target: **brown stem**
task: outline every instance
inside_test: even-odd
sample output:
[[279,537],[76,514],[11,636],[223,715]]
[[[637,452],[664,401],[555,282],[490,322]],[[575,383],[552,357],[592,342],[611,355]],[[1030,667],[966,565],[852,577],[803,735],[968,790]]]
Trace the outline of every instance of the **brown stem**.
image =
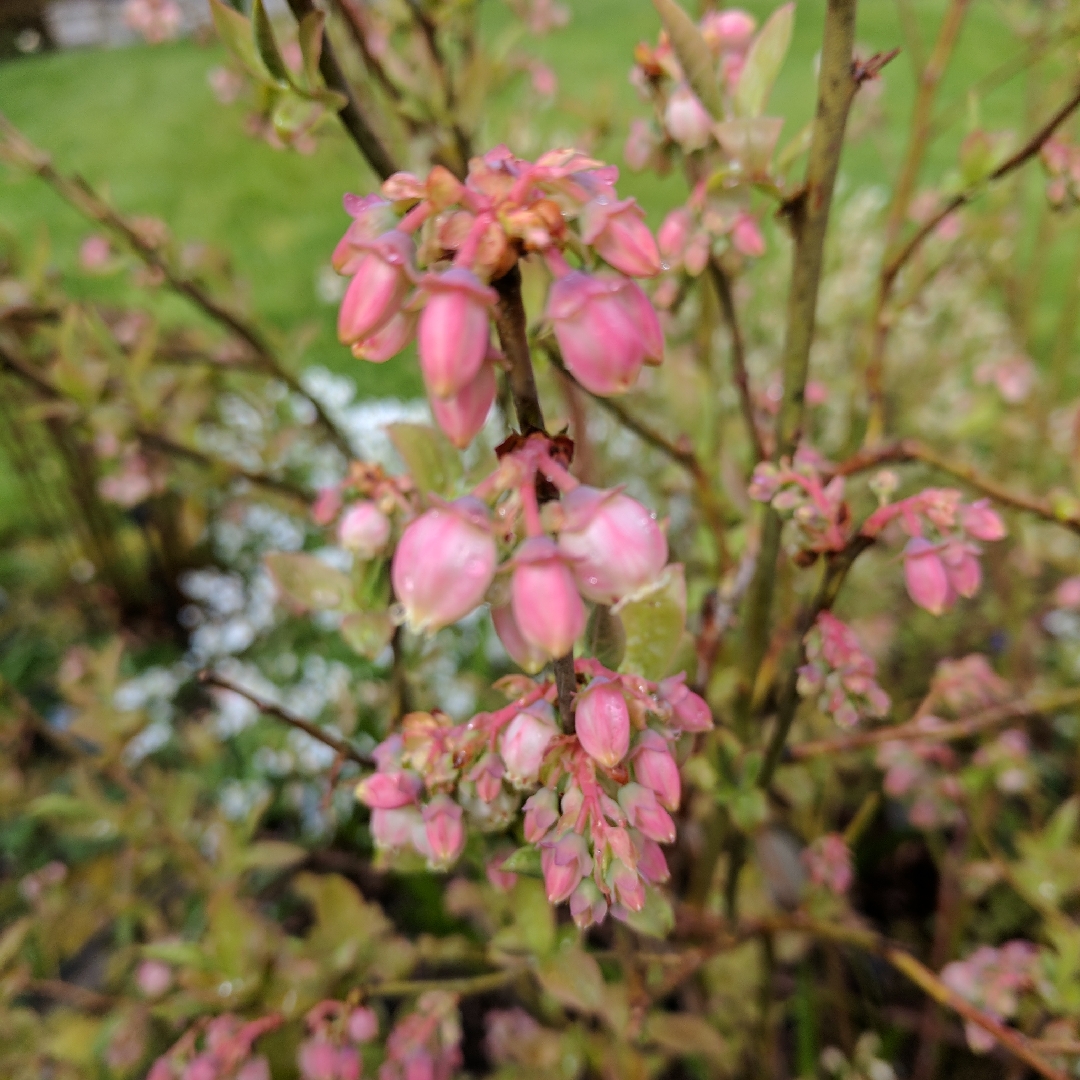
[[48,998],[84,1012],[95,1014],[108,1012],[118,1004],[117,999],[77,984],[58,979],[29,979],[16,983],[13,988],[20,994],[35,995]]
[[5,146],[16,162],[48,183],[58,195],[85,216],[111,230],[148,266],[157,271],[172,290],[184,297],[248,346],[265,373],[281,381],[293,392],[309,401],[314,408],[320,426],[346,457],[354,456],[347,440],[319,403],[308,395],[294,375],[283,368],[259,330],[211,296],[198,281],[181,274],[157,248],[149,243],[80,176],[66,176],[57,171],[48,155],[33,144],[0,112],[0,132]]
[[359,764],[371,764],[373,759],[362,753],[348,742],[314,723],[290,713],[281,707],[258,696],[212,671],[202,671],[199,676],[200,681],[205,685],[218,687],[236,694],[246,699],[256,706],[262,713],[272,716],[335,750],[340,756]]
[[[510,271],[492,283],[498,294],[494,315],[496,328],[504,354],[509,364],[509,382],[520,433],[526,435],[536,432],[547,434],[535,378],[527,334],[527,320],[521,293],[521,275],[517,264]],[[573,697],[577,690],[572,647],[568,654],[553,661],[561,728],[566,732],[574,731]]]
[[[352,87],[343,72],[325,27],[319,61],[320,71],[327,86],[346,98],[346,103],[338,113],[342,125],[374,172],[384,181],[398,169],[392,157],[363,113]],[[288,0],[290,9],[299,23],[305,16],[316,10],[311,0]]]
[[749,438],[755,463],[765,459],[766,455],[761,435],[755,417],[753,400],[746,363],[745,348],[729,277],[715,257],[709,263],[710,274],[731,339],[731,363],[733,376]]

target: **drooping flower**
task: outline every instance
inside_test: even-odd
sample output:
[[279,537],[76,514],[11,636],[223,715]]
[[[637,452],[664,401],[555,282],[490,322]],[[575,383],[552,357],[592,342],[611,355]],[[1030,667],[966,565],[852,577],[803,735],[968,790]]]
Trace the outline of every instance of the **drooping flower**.
[[629,712],[624,695],[618,685],[605,678],[593,679],[587,688],[577,695],[575,725],[577,736],[583,748],[592,758],[607,768],[613,768],[625,757],[629,748],[630,728]]
[[904,550],[904,570],[907,589],[913,601],[933,614],[939,615],[951,604],[952,590],[947,572],[936,545],[921,537],[912,537],[907,543]]
[[378,332],[399,312],[411,285],[410,268],[413,251],[413,240],[398,230],[391,230],[364,245],[364,253],[354,273],[341,304],[338,320],[338,335],[343,344],[351,345]]
[[552,658],[564,656],[584,629],[586,621],[585,608],[574,582],[572,572],[553,541],[545,537],[534,537],[525,541],[515,554],[515,565],[511,581],[511,597],[514,619],[526,641]]
[[664,122],[669,135],[687,153],[706,147],[711,139],[713,119],[689,86],[684,84],[677,87],[670,95],[664,114]]
[[458,449],[465,449],[482,429],[496,397],[496,380],[492,364],[484,363],[473,380],[456,393],[446,398],[434,396],[430,399],[432,414],[441,429]]
[[681,796],[681,783],[678,767],[663,737],[650,729],[642,732],[632,756],[635,780],[653,791],[661,805],[672,811],[678,809]]
[[554,904],[563,902],[573,893],[582,879],[592,869],[592,861],[585,840],[577,833],[570,833],[553,843],[542,845],[541,864],[548,901]]
[[505,729],[500,740],[500,753],[506,766],[507,780],[516,787],[526,787],[535,783],[547,748],[558,732],[552,720],[540,713],[540,709],[535,706],[531,709],[520,712]]
[[472,271],[456,265],[441,274],[426,274],[420,284],[428,295],[420,319],[418,332],[420,365],[429,394],[437,398],[448,398],[460,393],[477,379],[489,348],[490,335],[489,312],[497,298],[495,291],[482,283]]
[[656,242],[644,219],[644,213],[634,199],[614,200],[604,195],[586,204],[581,217],[583,241],[593,247],[612,267],[626,275],[639,278],[655,276],[660,270],[660,260]]
[[464,848],[465,832],[462,820],[462,807],[444,795],[438,795],[422,808],[422,814],[429,857],[429,863],[435,868],[446,868],[454,862]]

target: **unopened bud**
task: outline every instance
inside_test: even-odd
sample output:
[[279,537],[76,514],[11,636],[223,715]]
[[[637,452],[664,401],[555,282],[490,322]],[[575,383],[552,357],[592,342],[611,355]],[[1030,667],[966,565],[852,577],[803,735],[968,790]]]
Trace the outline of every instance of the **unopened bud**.
[[351,344],[377,332],[397,314],[411,286],[409,268],[413,250],[413,240],[400,231],[391,230],[369,244],[346,291],[339,311],[338,328],[339,339],[345,344]]
[[615,269],[631,277],[651,277],[660,272],[660,260],[656,242],[644,219],[644,213],[633,198],[611,202],[604,197],[587,203],[581,214],[581,230],[583,242],[591,246]]
[[577,833],[569,833],[554,843],[544,845],[541,854],[541,863],[547,897],[552,904],[561,903],[571,895],[583,878],[593,868],[586,841]]
[[576,697],[575,724],[577,736],[583,748],[595,760],[607,768],[613,768],[625,757],[629,747],[630,727],[629,710],[619,685],[603,678],[595,680]]
[[484,363],[473,380],[456,393],[447,398],[431,397],[430,404],[433,416],[441,429],[458,449],[465,449],[482,429],[495,399],[496,391],[496,382],[493,364]]
[[904,551],[904,569],[906,585],[912,600],[919,606],[939,616],[949,605],[952,591],[946,570],[935,545],[921,537],[914,537],[908,541]]
[[370,560],[385,549],[390,533],[391,523],[385,514],[371,501],[361,501],[350,506],[339,521],[338,530],[338,541],[342,547],[352,551],[362,560]]
[[712,132],[713,120],[698,98],[688,86],[680,85],[672,92],[665,110],[664,119],[665,126],[670,136],[686,153],[701,149],[708,145]]
[[637,783],[629,783],[619,789],[618,800],[631,825],[636,828],[646,837],[660,843],[672,843],[676,835],[675,825],[669,814],[661,807],[653,791]]
[[427,274],[420,285],[429,294],[420,318],[418,335],[421,370],[430,396],[448,398],[462,391],[477,378],[488,350],[490,337],[489,311],[498,297],[492,288],[484,285],[472,272],[461,267],[452,267],[443,274]]
[[464,848],[465,836],[461,807],[445,795],[439,795],[422,808],[422,813],[428,850],[429,863],[434,868],[444,869],[453,863]]
[[586,620],[585,608],[574,582],[573,575],[555,544],[547,537],[534,537],[525,541],[515,555],[515,566],[511,582],[511,595],[514,618],[525,640],[554,658],[566,655],[584,629]]
[[541,764],[549,744],[558,733],[554,723],[532,711],[527,710],[518,714],[505,729],[500,740],[500,753],[505,764],[507,777],[510,783],[519,788],[531,786],[537,781]]
[[551,789],[545,787],[540,789],[524,803],[524,833],[526,841],[530,843],[539,843],[559,818],[559,808],[557,796]]
[[678,809],[681,796],[681,783],[678,767],[664,739],[653,730],[646,730],[641,735],[633,756],[634,774],[637,781],[654,792],[659,802],[668,809],[673,811]]

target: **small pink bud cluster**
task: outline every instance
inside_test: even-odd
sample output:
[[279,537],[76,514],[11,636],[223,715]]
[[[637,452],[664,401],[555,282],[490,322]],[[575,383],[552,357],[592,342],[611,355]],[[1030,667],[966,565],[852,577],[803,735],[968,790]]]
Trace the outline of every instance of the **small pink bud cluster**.
[[1016,795],[1034,788],[1037,778],[1030,755],[1030,741],[1026,732],[1021,729],[1009,729],[999,734],[995,740],[977,749],[971,764],[988,773],[997,789],[1005,795]]
[[179,30],[183,17],[183,12],[176,0],[126,0],[124,7],[124,18],[127,25],[142,36],[149,44],[159,44],[175,37]]
[[347,475],[340,483],[321,489],[312,505],[311,514],[314,523],[325,528],[336,524],[336,537],[340,546],[352,552],[359,560],[368,561],[384,555],[388,551],[393,530],[393,517],[396,513],[411,517],[415,508],[415,492],[408,476],[388,476],[379,465],[353,462]]
[[[452,503],[439,502],[407,524],[392,560],[392,581],[406,621],[416,631],[431,633],[464,617],[481,604],[500,569],[509,575],[506,603],[496,604],[492,612],[495,629],[511,657],[530,673],[569,651],[586,626],[586,602],[616,604],[640,593],[656,583],[667,562],[667,544],[663,529],[643,506],[616,489],[603,491],[582,485],[567,471],[564,445],[536,434],[505,446],[499,467],[467,496]],[[562,496],[541,514],[537,486],[543,479]],[[510,546],[525,535],[500,568],[498,536]],[[494,520],[484,499],[497,503]]]
[[437,989],[421,994],[414,1011],[396,1023],[386,1041],[386,1057],[379,1070],[379,1080],[449,1080],[463,1062],[460,1044],[462,1035],[457,996]]
[[282,1016],[273,1014],[250,1021],[245,1021],[231,1013],[202,1019],[186,1031],[170,1050],[156,1060],[147,1075],[147,1080],[270,1080],[269,1064],[265,1057],[253,1054],[252,1046],[259,1037],[281,1025]]
[[953,489],[928,489],[897,503],[882,506],[868,518],[861,530],[865,536],[877,536],[890,522],[897,520],[910,538],[904,550],[905,578],[909,595],[917,605],[938,616],[949,609],[959,597],[971,598],[978,592],[982,578],[979,541],[997,541],[1006,535],[1005,524],[986,499],[963,505],[961,493]]
[[799,560],[805,563],[818,554],[842,550],[850,535],[850,512],[844,498],[844,479],[838,476],[823,484],[817,466],[800,453],[793,464],[784,459],[779,465],[762,461],[755,468],[749,489],[750,498],[770,504],[778,512],[789,516],[795,528],[794,549],[806,558]]
[[1049,204],[1056,209],[1065,210],[1080,202],[1080,147],[1072,144],[1059,134],[1055,134],[1044,142],[1040,151],[1040,156],[1047,178],[1046,194]]
[[866,717],[883,717],[889,709],[890,699],[876,681],[876,664],[862,649],[852,630],[829,612],[822,612],[805,638],[807,663],[799,669],[798,690],[803,697],[818,695],[818,707],[841,727],[850,728]]
[[831,833],[817,838],[812,844],[803,851],[801,856],[811,882],[816,885],[827,889],[837,896],[844,896],[852,885],[853,875],[851,852],[843,836],[837,833]]
[[[345,205],[354,220],[333,253],[334,268],[351,278],[339,311],[338,336],[360,358],[380,363],[399,353],[416,335],[422,372],[435,419],[457,447],[466,447],[483,425],[495,395],[494,369],[502,360],[491,344],[491,322],[498,296],[491,286],[531,254],[543,255],[555,276],[546,312],[571,372],[595,394],[622,393],[634,384],[643,362],[660,363],[664,344],[655,311],[633,278],[650,278],[660,271],[659,252],[635,200],[617,198],[617,170],[569,149],[548,152],[534,163],[514,157],[504,146],[472,161],[464,183],[437,165],[425,181],[401,172],[384,182],[380,196],[346,197]],[[598,273],[569,267],[562,253],[589,248],[612,269]]]
[[[1039,953],[1035,945],[1025,940],[1012,940],[998,947],[981,946],[965,959],[947,964],[941,971],[942,981],[953,991],[1002,1022],[1015,1017],[1020,1007],[1020,995],[1034,989],[1040,973]],[[965,1031],[969,1047],[977,1053],[986,1053],[996,1045],[996,1040],[980,1026],[966,1020]]]
[[958,764],[957,756],[951,747],[933,738],[931,733],[946,722],[933,715],[925,715],[917,722],[927,730],[929,737],[925,739],[898,740],[882,743],[877,752],[877,766],[885,771],[883,788],[888,796],[908,802],[908,819],[915,828],[927,830],[954,824],[962,818],[960,802],[964,791],[959,779],[953,774]]
[[1020,404],[1029,397],[1038,377],[1036,368],[1030,357],[1019,354],[980,364],[975,371],[975,382],[982,385],[993,384],[1004,402],[1010,405]]
[[326,1000],[314,1006],[307,1014],[305,1019],[309,1034],[297,1051],[297,1062],[302,1080],[359,1080],[364,1069],[359,1047],[378,1036],[379,1025],[377,1015],[368,1007],[351,1007],[341,1001]]
[[958,659],[945,659],[939,662],[932,678],[929,699],[935,709],[941,705],[956,715],[1000,704],[1012,698],[1013,692],[1008,682],[995,672],[984,654],[974,653]]
[[[656,103],[658,114],[662,120],[662,130],[653,135],[652,155],[658,167],[668,162],[674,145],[687,154],[707,148],[714,138],[715,121],[691,88],[666,33],[662,33],[656,47],[643,42],[635,48],[635,65],[631,72],[631,81],[647,99]],[[724,89],[729,98],[737,87],[756,28],[756,22],[750,14],[738,8],[707,12],[698,24],[701,35],[719,71]],[[634,160],[628,151],[627,160]]]

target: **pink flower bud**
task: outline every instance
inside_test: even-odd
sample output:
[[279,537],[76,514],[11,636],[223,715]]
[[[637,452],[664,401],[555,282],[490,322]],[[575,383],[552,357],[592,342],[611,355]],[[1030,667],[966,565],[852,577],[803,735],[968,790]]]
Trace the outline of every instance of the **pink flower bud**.
[[676,836],[675,824],[669,814],[659,804],[653,791],[636,783],[629,783],[619,789],[618,800],[631,825],[636,828],[646,837],[660,843],[672,843]]
[[172,969],[166,964],[157,960],[145,960],[139,966],[136,973],[136,982],[141,992],[148,998],[157,998],[166,992],[172,984]]
[[1062,581],[1054,592],[1054,603],[1063,608],[1080,609],[1080,576],[1072,576]]
[[301,1045],[298,1054],[297,1061],[303,1080],[337,1080],[337,1050],[332,1044],[322,1039],[308,1039]]
[[662,805],[673,811],[678,809],[681,796],[681,785],[678,767],[664,739],[653,730],[646,730],[641,734],[633,756],[634,774],[637,781],[654,792]]
[[654,581],[666,565],[668,551],[666,537],[654,518],[644,506],[616,489],[605,491],[581,485],[563,497],[565,517],[558,539],[558,547],[570,561],[579,590],[588,600],[609,605],[637,592]]
[[541,854],[541,863],[547,897],[552,904],[561,903],[572,894],[585,875],[591,871],[592,863],[585,840],[577,833],[569,833],[553,844],[544,844]]
[[961,508],[960,515],[961,526],[966,533],[977,540],[990,542],[1000,540],[1006,536],[1006,528],[999,514],[991,508],[988,500],[984,499]]
[[373,502],[363,501],[351,505],[345,512],[338,525],[338,541],[341,546],[352,551],[362,560],[368,560],[373,558],[384,550],[390,535],[391,522]]
[[502,868],[507,856],[503,854],[495,857],[489,861],[485,869],[486,876],[490,884],[500,892],[508,892],[513,889],[517,882],[517,874]]
[[646,346],[642,339],[641,314],[636,297],[624,295],[631,283],[628,279],[611,275],[590,275],[581,271],[572,271],[552,284],[545,315],[552,324],[567,368],[592,393],[605,396],[626,392],[635,383],[645,358]]
[[356,798],[372,809],[383,810],[397,809],[414,803],[421,787],[420,778],[414,773],[402,771],[374,773],[359,782],[355,790]]
[[342,496],[337,486],[321,488],[312,506],[312,518],[317,525],[324,526],[330,524],[338,515],[342,506]]
[[[628,867],[620,859],[614,859],[606,875],[615,899],[621,907],[633,912],[642,910],[646,900],[645,883],[636,871]],[[612,910],[616,917],[621,917],[617,908]]]
[[660,260],[656,242],[644,221],[644,213],[633,198],[613,202],[604,195],[586,204],[581,213],[581,233],[583,241],[594,248],[598,254],[617,270],[631,277],[651,277],[660,272]]
[[362,1063],[359,1055],[355,1047],[340,1047],[337,1052],[336,1075],[336,1080],[359,1080],[362,1069]]
[[670,879],[670,872],[663,851],[655,841],[641,835],[635,838],[635,849],[637,853],[637,868],[640,875],[649,883],[658,884],[665,882]]
[[639,171],[645,169],[656,147],[656,140],[652,130],[646,122],[640,119],[634,119],[631,124],[624,148],[625,160],[632,170]]
[[532,645],[526,641],[513,616],[512,604],[499,607],[493,607],[491,611],[492,621],[497,634],[508,655],[528,674],[536,674],[544,667],[548,659],[547,654],[541,649]]
[[505,729],[500,740],[500,753],[505,764],[508,782],[519,788],[527,787],[536,783],[543,758],[551,741],[558,733],[554,723],[529,709],[518,714]]
[[581,745],[592,758],[607,768],[613,768],[625,757],[629,747],[630,719],[627,705],[619,685],[607,679],[598,678],[577,695],[575,717],[576,733]]
[[671,264],[677,264],[681,259],[688,243],[693,221],[689,211],[680,207],[668,213],[657,235],[660,254]]
[[530,843],[539,843],[559,818],[559,809],[557,795],[550,789],[545,787],[540,789],[524,803],[524,838]]
[[397,355],[415,336],[418,318],[415,312],[399,311],[377,332],[354,343],[351,347],[352,354],[358,359],[362,359],[374,363],[382,363]]
[[496,382],[493,365],[484,362],[475,378],[458,392],[447,398],[431,397],[430,404],[433,415],[439,426],[457,448],[465,450],[483,427],[496,396]]
[[376,1038],[379,1032],[379,1023],[377,1015],[372,1009],[365,1007],[359,1007],[353,1009],[349,1014],[346,1027],[349,1038],[355,1043],[362,1044],[371,1041]]
[[502,789],[502,779],[505,773],[504,764],[496,754],[488,753],[481,757],[480,761],[471,769],[467,777],[469,781],[475,784],[477,796],[485,803],[490,803],[499,795]]
[[534,537],[525,541],[515,554],[511,588],[511,599],[514,618],[525,640],[535,647],[542,649],[553,659],[566,654],[584,629],[586,621],[585,608],[575,586],[572,573],[554,542],[546,537]]
[[684,152],[690,152],[701,149],[707,146],[711,138],[713,119],[690,88],[684,84],[677,87],[669,98],[664,117],[665,126],[672,139],[680,145]]
[[584,878],[571,895],[569,906],[575,924],[583,930],[591,926],[601,924],[606,916],[608,908],[606,900],[592,879]]
[[351,344],[377,332],[398,312],[411,286],[409,271],[413,248],[413,240],[400,231],[392,230],[366,245],[368,250],[359,264],[342,301],[338,321],[338,335],[343,344]]
[[765,253],[765,241],[758,224],[754,218],[748,214],[742,212],[737,219],[732,229],[731,237],[734,248],[740,253],[749,257],[759,257]]
[[947,544],[940,554],[951,589],[960,596],[967,598],[973,597],[978,591],[982,580],[981,568],[978,558],[978,549],[972,545],[961,542],[952,542]]
[[443,504],[424,513],[406,527],[393,557],[391,576],[396,597],[403,606],[408,624],[413,631],[431,633],[462,618],[480,604],[494,576],[497,560],[496,545],[488,526],[486,509],[478,499],[466,497],[450,504]]
[[701,33],[709,47],[715,51],[742,50],[748,46],[753,36],[756,26],[756,22],[752,15],[740,9],[733,8],[709,13],[701,22]]
[[906,585],[910,596],[916,604],[936,615],[940,615],[951,603],[952,592],[946,571],[935,545],[921,537],[912,537],[904,549],[904,565]]
[[420,285],[429,294],[419,321],[419,343],[420,363],[426,386],[431,397],[448,398],[462,391],[477,378],[488,350],[490,337],[489,310],[498,298],[495,291],[481,282],[474,273],[462,267],[454,267],[441,274],[427,274]]
[[457,859],[464,847],[465,839],[465,832],[462,820],[462,808],[445,795],[439,795],[422,808],[422,813],[428,850],[428,862],[434,868],[445,869]]
[[394,229],[397,217],[390,202],[376,194],[360,197],[350,193],[345,195],[343,201],[346,212],[354,219],[334,251],[331,261],[334,269],[341,275],[354,276],[370,250],[371,244],[381,236]]
[[655,366],[663,362],[665,342],[663,332],[658,314],[652,302],[636,282],[630,282],[624,293],[624,299],[633,323],[639,332],[644,353],[644,363]]
[[370,830],[375,847],[382,851],[399,851],[411,846],[418,827],[422,831],[422,818],[414,806],[399,809],[373,809],[370,818]]
[[685,686],[684,674],[663,680],[659,688],[661,698],[668,703],[672,710],[672,722],[675,727],[684,732],[701,732],[713,729],[713,720],[710,708],[703,698]]

